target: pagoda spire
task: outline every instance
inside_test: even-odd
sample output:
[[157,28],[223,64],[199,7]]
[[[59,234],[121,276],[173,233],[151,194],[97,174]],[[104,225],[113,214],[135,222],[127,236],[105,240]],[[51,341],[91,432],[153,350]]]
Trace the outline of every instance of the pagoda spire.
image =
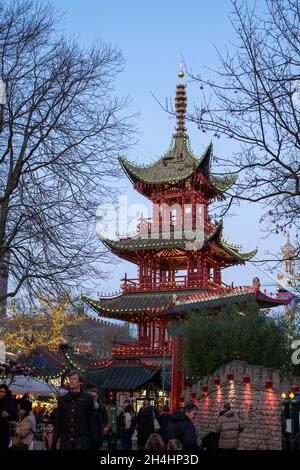
[[285,271],[287,274],[292,275],[294,274],[295,261],[295,257],[296,249],[292,243],[291,244],[290,234],[288,230],[287,235],[287,240],[284,246],[282,247],[281,252],[283,256]]
[[186,87],[184,83],[182,83],[182,78],[184,77],[184,73],[182,70],[182,64],[180,64],[180,71],[178,72],[178,76],[180,80],[176,87],[176,91],[175,104],[177,124],[175,137],[181,137],[185,136],[186,129],[185,126],[185,119],[187,104]]

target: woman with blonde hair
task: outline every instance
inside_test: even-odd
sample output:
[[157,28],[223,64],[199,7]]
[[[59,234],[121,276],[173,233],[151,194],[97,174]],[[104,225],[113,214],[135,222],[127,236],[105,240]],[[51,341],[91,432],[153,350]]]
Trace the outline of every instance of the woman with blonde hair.
[[151,433],[147,441],[145,446],[145,450],[162,450],[165,448],[165,444],[162,438],[159,434],[155,433]]

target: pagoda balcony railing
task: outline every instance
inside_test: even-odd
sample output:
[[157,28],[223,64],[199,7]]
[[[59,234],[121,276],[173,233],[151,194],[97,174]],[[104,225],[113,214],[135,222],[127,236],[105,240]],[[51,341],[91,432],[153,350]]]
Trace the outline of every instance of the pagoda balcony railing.
[[159,343],[145,343],[136,341],[134,342],[120,342],[112,341],[112,355],[115,356],[158,356],[171,355],[171,343],[168,343],[163,346]]
[[[148,238],[151,234],[155,234],[159,233],[159,237],[163,237],[164,232],[166,234],[175,232],[182,233],[183,226],[181,220],[173,217],[172,216],[169,225],[167,225],[161,221],[155,221],[151,218],[143,219],[139,219],[136,232],[123,233],[116,231],[116,236],[121,240],[127,240],[131,238],[135,238],[138,236]],[[186,217],[184,224],[184,229],[196,228],[196,222],[197,222],[195,218],[191,219],[191,217]],[[215,229],[216,225],[212,224],[213,223],[207,221],[205,224],[205,231],[210,232]]]
[[125,274],[125,278],[123,280],[122,289],[124,293],[136,292],[145,291],[154,291],[190,289],[195,289],[216,290],[225,291],[230,287],[223,283],[216,283],[210,278],[205,281],[201,278],[195,276],[196,272],[189,275],[177,276],[169,280],[151,279],[145,279],[141,280],[137,278],[129,279]]
[[[159,231],[163,231],[169,226],[162,219],[154,221],[154,219],[150,218],[145,219],[143,218],[139,220],[137,228],[138,233],[154,233]],[[181,219],[171,216],[169,224],[170,230],[178,230],[182,229],[183,224]],[[185,216],[184,227],[188,228],[197,226],[196,225],[197,220],[195,216],[192,218],[189,214]],[[212,223],[207,221],[205,224],[205,227],[207,231],[213,230],[216,227]]]

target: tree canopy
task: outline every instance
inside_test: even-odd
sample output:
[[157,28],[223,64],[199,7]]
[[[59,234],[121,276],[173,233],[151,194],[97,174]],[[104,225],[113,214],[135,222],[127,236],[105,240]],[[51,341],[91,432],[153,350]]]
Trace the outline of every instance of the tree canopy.
[[[224,156],[215,155],[216,159],[226,172],[238,173],[239,177],[237,183],[228,193],[229,199],[224,211],[229,209],[234,202],[247,201],[261,204],[263,229],[268,233],[278,233],[294,227],[298,236],[300,224],[300,131],[300,77],[299,73],[300,57],[300,0],[265,0],[261,2],[252,2],[232,0],[232,12],[229,16],[235,35],[234,41],[215,51],[220,63],[215,69],[209,68],[209,72],[189,73],[199,86],[200,94],[199,100],[190,116],[201,132],[212,132],[215,138],[228,138],[237,143],[233,148],[233,154]],[[300,247],[298,240],[295,258],[299,257]]]
[[56,292],[76,286],[87,277],[100,279],[103,275],[103,263],[109,261],[95,233],[97,207],[114,194],[113,178],[119,177],[118,153],[127,147],[132,129],[126,114],[127,99],[117,97],[114,90],[114,83],[123,66],[123,58],[119,49],[103,42],[97,41],[91,46],[82,46],[76,39],[67,37],[59,32],[59,18],[53,4],[31,0],[16,0],[8,2],[0,0],[0,81],[2,85],[0,107],[0,302],[16,296],[20,289],[32,292]]
[[266,367],[273,367],[283,371],[297,373],[297,368],[291,362],[292,351],[291,347],[292,337],[290,325],[282,315],[274,317],[259,309],[256,303],[248,303],[241,307],[237,305],[231,305],[221,311],[209,314],[203,311],[191,314],[185,327],[184,342],[184,357],[187,376],[204,376],[210,374],[219,367],[233,360],[240,360],[256,365],[262,365]]

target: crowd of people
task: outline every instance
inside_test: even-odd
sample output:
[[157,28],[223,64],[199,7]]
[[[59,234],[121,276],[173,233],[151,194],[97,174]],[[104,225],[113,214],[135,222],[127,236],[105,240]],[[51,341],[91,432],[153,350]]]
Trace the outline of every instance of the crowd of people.
[[[187,403],[183,408],[172,414],[167,406],[160,412],[150,402],[149,398],[145,397],[141,407],[136,414],[133,404],[129,399],[125,400],[123,408],[119,411],[117,423],[117,433],[123,450],[131,450],[133,437],[136,431],[138,450],[172,450],[196,452],[208,449],[232,450],[239,448],[239,436],[245,427],[239,417],[231,408],[230,404],[226,403],[218,418],[216,425],[216,431],[205,436],[201,436],[195,424],[198,408],[193,402]],[[108,415],[105,406],[99,403],[98,391],[94,389],[83,391],[83,377],[76,371],[72,371],[69,375],[69,391],[64,395],[59,397],[57,407],[53,411],[45,424],[42,439],[42,449],[47,450],[99,450],[103,446],[104,430],[108,424]],[[29,397],[25,395],[19,400],[14,399],[7,385],[3,384],[0,387],[0,450],[9,449],[33,449],[36,429],[36,422]]]

